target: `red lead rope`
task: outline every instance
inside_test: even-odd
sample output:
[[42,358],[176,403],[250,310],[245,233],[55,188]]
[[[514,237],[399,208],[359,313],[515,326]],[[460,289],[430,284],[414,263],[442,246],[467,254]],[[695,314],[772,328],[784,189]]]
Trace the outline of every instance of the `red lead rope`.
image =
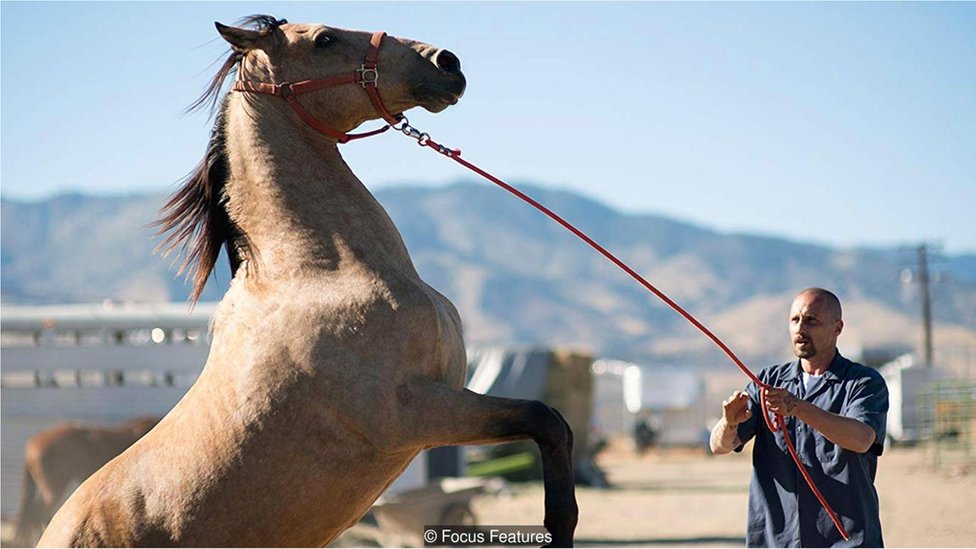
[[564,227],[604,256],[691,323],[721,349],[744,374],[761,389],[760,401],[765,422],[771,432],[781,431],[790,454],[808,485],[830,517],[842,537],[846,540],[851,539],[838,517],[814,483],[807,470],[800,459],[789,436],[783,416],[776,414],[772,421],[766,408],[765,393],[771,387],[762,381],[748,369],[729,347],[693,316],[618,258],[583,232],[557,214],[519,190],[462,158],[460,149],[450,149],[431,140],[428,134],[419,131],[409,125],[408,121],[404,118],[401,127],[397,128],[406,135],[417,140],[419,145],[429,148],[453,160],[518,197]]
[[[817,488],[797,455],[787,431],[784,418],[778,414],[771,420],[766,406],[765,395],[769,386],[759,380],[721,340],[690,314],[619,259],[564,219],[517,189],[461,158],[461,151],[445,147],[431,140],[429,135],[410,126],[408,120],[402,114],[395,116],[386,108],[378,91],[378,56],[386,32],[375,32],[372,36],[369,48],[361,68],[351,73],[295,83],[273,84],[242,79],[236,82],[232,90],[240,92],[273,95],[285,99],[301,119],[316,130],[335,139],[341,143],[382,133],[399,124],[403,124],[396,128],[406,135],[417,140],[419,144],[450,158],[515,195],[548,216],[588,244],[628,274],[690,322],[719,347],[761,390],[761,403],[764,421],[771,432],[782,430],[787,447],[807,483],[822,505],[845,540],[850,539],[838,518]],[[378,114],[386,121],[387,125],[377,130],[360,134],[347,134],[331,128],[314,117],[299,103],[297,96],[324,88],[354,83],[361,84]]]

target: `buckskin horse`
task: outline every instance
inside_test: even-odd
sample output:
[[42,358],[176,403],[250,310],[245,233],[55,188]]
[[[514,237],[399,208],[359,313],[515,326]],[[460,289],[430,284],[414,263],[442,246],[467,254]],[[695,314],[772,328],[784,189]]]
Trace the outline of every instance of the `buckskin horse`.
[[33,545],[68,493],[68,489],[79,484],[153,428],[160,418],[156,417],[139,417],[118,425],[108,427],[63,423],[33,435],[24,446],[24,470],[23,485],[13,541],[16,546]]
[[571,462],[572,433],[558,412],[540,402],[488,397],[465,390],[465,355],[459,315],[450,301],[421,280],[391,219],[341,157],[337,145],[358,137],[347,133],[366,121],[381,118],[391,125],[401,122],[400,113],[417,106],[436,113],[459,101],[466,84],[458,58],[449,51],[407,39],[253,16],[238,27],[216,26],[233,51],[197,104],[217,105],[224,79],[236,72],[236,83],[220,102],[206,157],[161,211],[159,222],[167,250],[183,250],[197,299],[223,245],[228,249],[234,277],[212,320],[212,351],[196,383],[154,430],[83,483],[51,521],[39,545],[323,546],[354,524],[421,450],[444,445],[488,444],[530,438],[538,444],[544,465],[544,524],[556,546],[571,546],[578,515]]

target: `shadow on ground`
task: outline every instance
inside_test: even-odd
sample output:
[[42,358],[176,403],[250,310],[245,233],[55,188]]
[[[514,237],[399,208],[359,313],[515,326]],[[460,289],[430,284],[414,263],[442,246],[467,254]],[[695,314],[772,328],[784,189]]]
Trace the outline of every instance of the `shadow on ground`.
[[665,538],[627,539],[603,539],[575,538],[575,545],[582,547],[586,546],[599,547],[630,546],[685,546],[728,545],[745,545],[745,539],[741,537],[732,537],[713,536],[709,537]]

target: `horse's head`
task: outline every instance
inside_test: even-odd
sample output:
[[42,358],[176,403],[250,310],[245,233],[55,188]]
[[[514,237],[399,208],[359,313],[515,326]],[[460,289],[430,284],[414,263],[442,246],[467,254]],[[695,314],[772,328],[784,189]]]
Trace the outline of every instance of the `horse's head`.
[[[261,15],[250,20],[258,25],[256,29],[229,27],[217,23],[218,31],[240,56],[240,80],[275,84],[304,82],[359,74],[369,85],[374,77],[381,102],[389,112],[395,115],[419,105],[432,112],[438,112],[457,102],[463,93],[466,83],[457,57],[449,51],[416,41],[385,36],[375,51],[378,56],[375,72],[363,74],[362,69],[371,47],[372,33],[348,30],[313,24],[291,24]],[[380,118],[381,114],[358,81],[344,85],[317,86],[301,98],[302,107],[324,124],[343,132],[347,131],[370,119]]]

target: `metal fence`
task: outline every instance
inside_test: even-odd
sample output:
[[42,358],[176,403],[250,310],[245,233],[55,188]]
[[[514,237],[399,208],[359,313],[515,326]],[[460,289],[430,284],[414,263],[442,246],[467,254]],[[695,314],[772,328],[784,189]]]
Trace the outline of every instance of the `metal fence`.
[[926,441],[925,459],[929,465],[935,468],[950,467],[976,467],[976,379],[939,381],[928,385],[917,394],[918,415],[920,422],[921,438]]

